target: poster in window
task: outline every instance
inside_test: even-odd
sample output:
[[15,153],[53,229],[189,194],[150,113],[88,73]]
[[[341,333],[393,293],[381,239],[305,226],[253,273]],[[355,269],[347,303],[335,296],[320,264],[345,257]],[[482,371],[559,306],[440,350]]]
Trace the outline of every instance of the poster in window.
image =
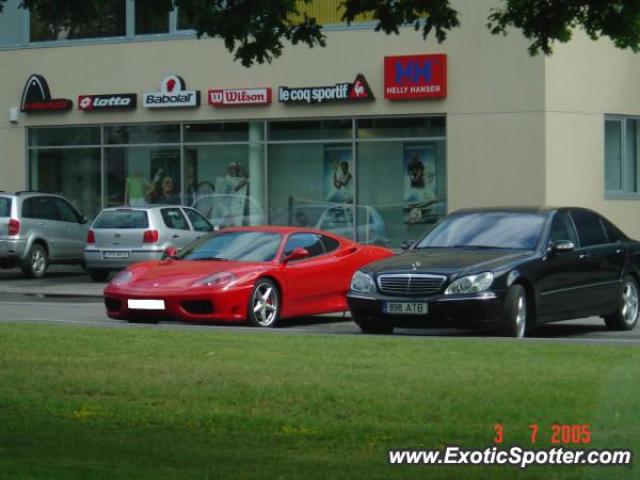
[[437,199],[435,190],[436,168],[434,144],[408,144],[404,146],[403,156],[404,202],[403,215],[405,224],[414,224],[431,223],[436,220],[435,216],[432,212],[437,204]]
[[238,162],[230,162],[227,166],[226,174],[222,177],[216,177],[214,208],[211,219],[216,224],[223,226],[242,226],[245,222],[245,213],[247,202],[249,180],[246,168],[244,165]]
[[325,146],[324,151],[324,185],[325,201],[333,203],[353,203],[354,184],[352,164],[352,152],[350,147],[338,146]]
[[151,203],[168,204],[180,204],[180,154],[178,149],[152,149],[150,152],[150,164],[152,192],[149,195]]

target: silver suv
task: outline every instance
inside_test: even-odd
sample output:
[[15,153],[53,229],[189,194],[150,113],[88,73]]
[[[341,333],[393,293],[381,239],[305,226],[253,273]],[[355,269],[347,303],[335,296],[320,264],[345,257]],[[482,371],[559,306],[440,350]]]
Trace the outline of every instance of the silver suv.
[[34,192],[19,192],[12,194],[0,192],[0,268],[20,267],[26,276],[34,278],[43,277],[50,263],[83,264],[83,251],[88,228],[88,220],[74,208],[70,202],[60,195]]
[[87,243],[84,253],[85,263],[89,274],[94,281],[105,281],[110,272],[125,268],[132,263],[149,260],[160,259],[167,248],[172,247],[179,249],[214,230],[211,223],[194,208],[178,206],[164,205],[149,207],[120,207],[104,209],[95,219],[87,236]]

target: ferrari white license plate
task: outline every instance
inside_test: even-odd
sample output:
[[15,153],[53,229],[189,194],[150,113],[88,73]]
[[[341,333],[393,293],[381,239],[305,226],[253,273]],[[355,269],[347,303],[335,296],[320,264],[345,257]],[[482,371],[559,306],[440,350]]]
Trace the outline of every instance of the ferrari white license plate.
[[413,315],[423,315],[428,313],[428,303],[424,302],[385,302],[383,308],[384,312],[390,314]]
[[127,251],[104,251],[103,254],[103,258],[108,259],[125,259],[129,258],[129,252]]
[[128,299],[128,309],[145,310],[165,310],[165,304],[164,300],[150,300]]

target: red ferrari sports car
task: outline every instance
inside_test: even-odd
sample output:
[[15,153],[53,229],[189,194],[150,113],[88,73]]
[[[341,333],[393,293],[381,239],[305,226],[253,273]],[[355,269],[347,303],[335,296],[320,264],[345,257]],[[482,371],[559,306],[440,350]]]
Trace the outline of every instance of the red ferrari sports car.
[[167,251],[168,259],[134,264],[115,276],[104,292],[107,315],[112,318],[130,320],[148,318],[169,317],[186,321],[204,322],[209,321],[247,322],[260,327],[274,327],[280,318],[347,311],[346,295],[353,273],[366,264],[393,255],[391,251],[383,247],[361,245],[344,238],[317,230],[288,227],[241,227],[224,229],[194,242],[178,254]]

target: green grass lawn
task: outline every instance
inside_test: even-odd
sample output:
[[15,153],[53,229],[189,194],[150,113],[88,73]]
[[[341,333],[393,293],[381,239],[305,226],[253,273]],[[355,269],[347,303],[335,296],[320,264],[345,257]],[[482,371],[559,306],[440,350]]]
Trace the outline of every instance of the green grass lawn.
[[250,479],[273,478],[333,479],[454,478],[639,478],[637,467],[533,467],[523,471],[514,467],[476,467],[388,466],[388,449],[433,448],[453,443],[472,448],[492,445],[495,422],[505,424],[505,445],[530,446],[528,425],[535,422],[542,428],[536,448],[548,447],[551,423],[591,424],[593,448],[631,448],[640,454],[640,352],[639,348],[507,341],[388,337],[264,334],[242,331],[171,330],[0,324],[0,478],[85,479]]

